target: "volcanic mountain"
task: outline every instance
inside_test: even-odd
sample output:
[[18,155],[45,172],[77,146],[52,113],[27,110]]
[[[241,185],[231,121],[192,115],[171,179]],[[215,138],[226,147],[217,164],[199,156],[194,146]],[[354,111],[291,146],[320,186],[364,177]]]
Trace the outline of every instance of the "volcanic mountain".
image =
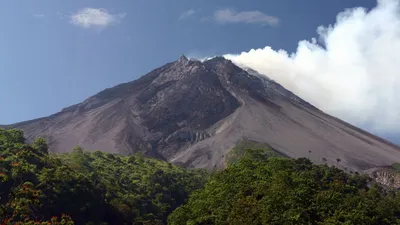
[[223,166],[224,158],[231,149],[243,139],[267,144],[277,151],[290,157],[308,157],[316,163],[336,164],[339,158],[341,166],[356,170],[362,170],[385,165],[400,161],[400,149],[391,143],[324,113],[267,77],[249,69],[243,69],[222,57],[217,57],[206,61],[188,60],[184,55],[178,60],[156,69],[136,80],[107,89],[87,99],[83,102],[66,108],[51,116],[9,126],[22,129],[29,140],[42,136],[49,141],[50,151],[57,152],[68,152],[78,145],[90,150],[99,150],[113,153],[128,154],[139,152],[189,167],[213,168]]

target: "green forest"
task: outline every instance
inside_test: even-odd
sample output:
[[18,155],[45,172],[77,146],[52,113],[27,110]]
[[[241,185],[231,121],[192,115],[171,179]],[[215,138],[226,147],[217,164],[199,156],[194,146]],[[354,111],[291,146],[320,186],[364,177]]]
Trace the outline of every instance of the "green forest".
[[183,204],[191,192],[202,187],[207,176],[204,171],[196,170],[186,170],[163,161],[147,158],[138,154],[127,156],[97,152],[90,153],[77,146],[70,154],[49,155],[47,151],[47,145],[44,139],[40,138],[34,141],[31,145],[26,144],[21,130],[0,130],[0,217],[3,224],[130,224],[165,224],[168,216],[174,209]]
[[291,159],[287,158],[274,151],[267,145],[244,142],[240,144],[227,155],[226,169],[219,171],[210,171],[182,168],[161,160],[148,158],[140,154],[125,156],[107,153],[86,151],[78,146],[67,154],[50,154],[45,139],[39,138],[27,145],[22,131],[0,129],[0,223],[6,225],[20,224],[54,225],[139,224],[203,225],[214,224],[332,224],[400,224],[400,197],[396,191],[376,185],[369,177],[357,174],[353,174],[325,165],[314,165],[307,158]]

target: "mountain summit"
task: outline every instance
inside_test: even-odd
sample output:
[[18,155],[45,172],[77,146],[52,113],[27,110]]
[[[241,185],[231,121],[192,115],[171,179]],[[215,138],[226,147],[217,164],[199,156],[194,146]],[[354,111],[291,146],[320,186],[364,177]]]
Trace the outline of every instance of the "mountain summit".
[[362,170],[385,165],[400,161],[400,151],[397,146],[324,113],[275,82],[251,69],[244,70],[221,56],[203,62],[188,59],[182,55],[180,59],[156,69],[136,80],[107,89],[87,99],[83,102],[66,108],[52,116],[10,125],[23,130],[30,140],[41,135],[48,139],[51,151],[68,152],[78,145],[91,150],[99,150],[125,154],[140,152],[175,163],[190,167],[210,168],[223,166],[224,158],[231,148],[243,140],[250,140],[267,144],[277,151],[290,157],[308,157],[315,162],[322,163],[336,164],[339,158],[341,166],[357,170]]

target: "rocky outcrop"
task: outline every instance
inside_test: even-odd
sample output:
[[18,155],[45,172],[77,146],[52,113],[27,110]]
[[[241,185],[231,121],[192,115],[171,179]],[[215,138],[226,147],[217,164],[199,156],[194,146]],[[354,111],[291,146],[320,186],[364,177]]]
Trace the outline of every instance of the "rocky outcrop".
[[372,178],[377,182],[381,184],[391,188],[400,189],[400,172],[394,171],[393,169],[387,168],[376,168],[378,169],[374,169],[369,173]]
[[165,141],[168,142],[173,142],[177,141],[182,142],[188,142],[193,143],[204,140],[205,139],[211,136],[207,131],[193,131],[181,130],[179,131],[178,131],[169,136]]

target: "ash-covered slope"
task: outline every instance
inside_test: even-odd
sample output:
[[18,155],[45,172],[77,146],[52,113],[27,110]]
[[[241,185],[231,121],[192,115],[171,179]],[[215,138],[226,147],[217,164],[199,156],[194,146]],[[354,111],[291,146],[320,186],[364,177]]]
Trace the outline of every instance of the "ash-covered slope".
[[179,60],[165,65],[134,81],[105,90],[79,104],[67,108],[58,113],[48,117],[11,125],[23,129],[29,139],[39,136],[47,137],[52,151],[65,152],[78,145],[88,149],[122,153],[127,154],[140,151],[146,154],[190,167],[203,167],[210,168],[223,166],[224,158],[228,151],[239,142],[244,139],[267,143],[278,151],[291,157],[302,157],[309,156],[314,162],[336,164],[336,159],[341,159],[341,165],[355,171],[389,164],[400,160],[400,151],[398,147],[322,112],[273,81],[252,70],[244,70],[236,66],[232,62],[221,57],[217,57],[204,62],[189,60],[183,55]]

